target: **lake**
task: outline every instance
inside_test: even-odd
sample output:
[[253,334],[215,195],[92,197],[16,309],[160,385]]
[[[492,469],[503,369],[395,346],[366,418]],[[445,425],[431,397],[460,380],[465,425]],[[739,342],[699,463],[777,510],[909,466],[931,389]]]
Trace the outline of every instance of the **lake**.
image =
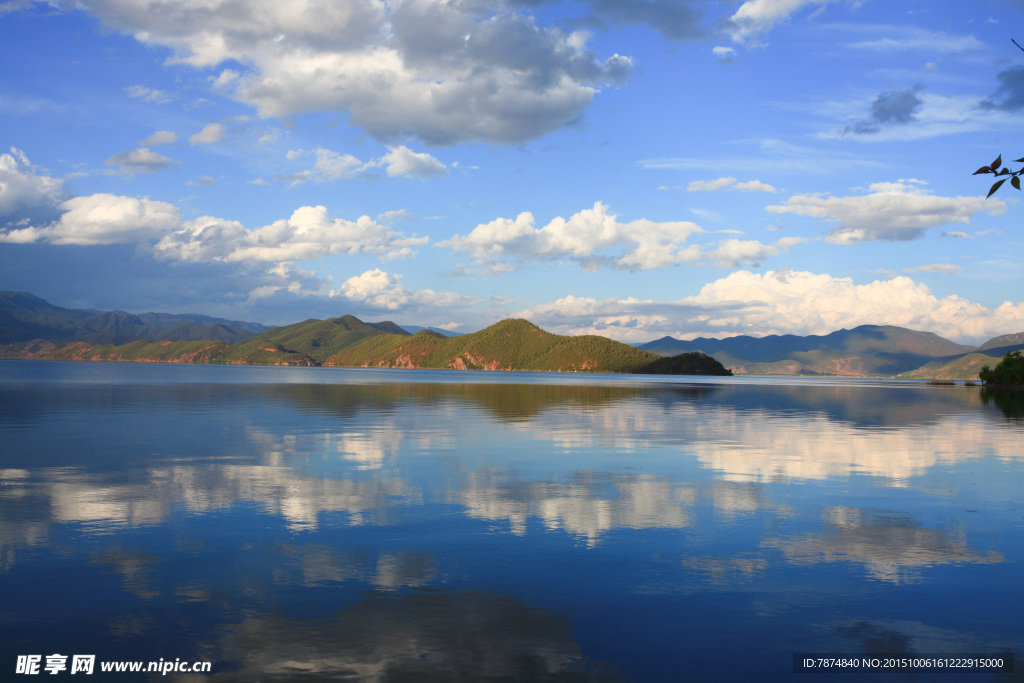
[[[51,679],[90,680],[83,669],[71,674],[74,655],[94,656],[95,680],[103,663],[139,661],[175,666],[167,674],[107,673],[113,680],[547,680],[551,681],[834,680],[836,671],[794,671],[794,655],[948,657],[976,653],[1017,662],[1015,674],[845,670],[838,680],[1022,680],[1024,676],[1024,419],[1019,397],[985,393],[979,388],[892,380],[656,377],[652,376],[0,361],[0,680]],[[206,662],[210,673],[185,673],[185,665]]]

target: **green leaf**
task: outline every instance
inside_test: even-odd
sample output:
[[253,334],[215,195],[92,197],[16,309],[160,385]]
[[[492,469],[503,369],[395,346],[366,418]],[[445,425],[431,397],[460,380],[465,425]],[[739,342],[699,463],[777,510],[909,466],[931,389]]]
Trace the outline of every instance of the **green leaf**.
[[1015,175],[1011,179],[1011,184],[1015,189],[1019,190],[1021,189],[1021,185],[1019,177]]
[[1000,167],[1002,162],[1001,155],[1001,153],[991,165],[992,169],[998,168]]
[[992,168],[988,166],[983,166],[973,173],[972,175],[985,174],[993,172]]
[[1019,159],[1015,160],[1016,163],[1020,163],[1024,162],[1024,158]]
[[996,192],[1006,180],[1005,178],[998,181],[991,187],[986,199]]

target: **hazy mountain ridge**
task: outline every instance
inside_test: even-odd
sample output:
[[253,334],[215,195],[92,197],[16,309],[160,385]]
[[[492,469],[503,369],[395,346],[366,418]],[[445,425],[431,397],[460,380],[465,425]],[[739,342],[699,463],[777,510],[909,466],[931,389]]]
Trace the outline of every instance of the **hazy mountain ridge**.
[[230,320],[195,314],[141,313],[134,314],[119,310],[103,311],[92,309],[67,309],[56,306],[30,293],[3,291],[0,295],[0,344],[13,344],[39,339],[68,342],[81,341],[96,344],[123,344],[134,341],[185,341],[206,339],[233,343],[245,340],[271,328],[259,323]]
[[994,365],[1007,352],[1024,347],[1024,333],[1001,335],[977,347],[955,343],[936,334],[892,326],[863,325],[849,330],[844,329],[825,335],[771,335],[764,337],[742,336],[722,339],[698,338],[688,341],[665,337],[637,347],[662,354],[675,354],[685,351],[701,351],[716,358],[736,374],[832,375],[839,376],[891,376],[945,379],[974,379],[983,365]]

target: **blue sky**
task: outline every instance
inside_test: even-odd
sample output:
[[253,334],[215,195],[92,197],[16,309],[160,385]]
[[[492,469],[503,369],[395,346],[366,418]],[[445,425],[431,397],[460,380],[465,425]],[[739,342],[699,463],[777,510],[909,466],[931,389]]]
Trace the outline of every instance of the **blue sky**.
[[772,333],[820,334],[865,323],[902,325],[970,343],[1024,329],[1024,276],[1019,193],[1008,186],[986,201],[991,176],[970,176],[1001,153],[1008,160],[1024,156],[1024,54],[1010,40],[1023,41],[1024,1],[757,0],[722,2],[687,0],[302,0],[80,0],[75,2],[0,1],[0,265],[0,289],[30,291],[60,306],[198,313],[277,324],[342,315],[470,331],[513,315],[565,334],[597,333],[624,341]]

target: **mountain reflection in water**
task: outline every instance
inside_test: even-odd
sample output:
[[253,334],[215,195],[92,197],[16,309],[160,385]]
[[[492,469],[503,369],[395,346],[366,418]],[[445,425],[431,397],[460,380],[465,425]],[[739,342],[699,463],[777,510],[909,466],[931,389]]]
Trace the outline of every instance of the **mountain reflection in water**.
[[[61,378],[59,364],[47,364],[38,379],[26,363],[0,365],[0,588],[10,597],[0,624],[8,640],[0,667],[21,653],[95,650],[113,659],[173,657],[214,660],[214,679],[251,680],[346,677],[365,680],[436,679],[664,680],[713,676],[737,638],[752,645],[735,673],[771,679],[791,676],[791,652],[862,650],[880,639],[917,653],[938,632],[953,651],[1020,650],[1024,634],[1012,607],[1022,595],[1021,491],[1024,426],[977,389],[905,383],[665,381],[501,375],[498,384],[447,372],[416,374],[417,381],[353,371],[246,373],[240,368],[192,368],[189,383],[167,368],[90,370],[90,379]],[[951,595],[974,607],[950,609]]]

